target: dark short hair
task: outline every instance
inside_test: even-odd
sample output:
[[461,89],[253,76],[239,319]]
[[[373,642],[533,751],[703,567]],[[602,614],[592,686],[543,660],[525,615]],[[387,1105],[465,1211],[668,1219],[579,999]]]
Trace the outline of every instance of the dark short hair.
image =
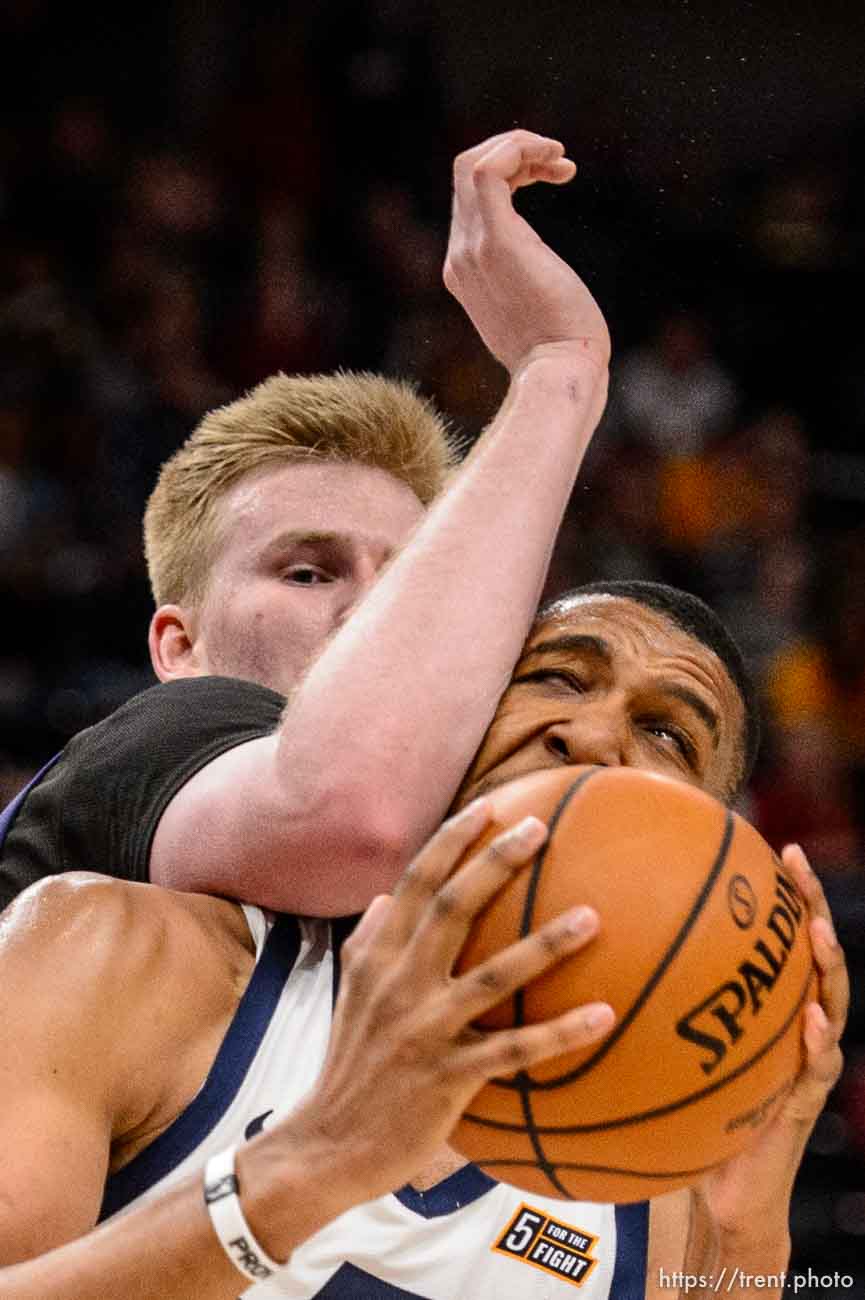
[[558,606],[580,596],[607,595],[628,599],[658,612],[713,651],[723,664],[737,689],[743,704],[745,723],[741,754],[742,764],[740,777],[730,797],[735,797],[745,785],[753,770],[760,744],[760,708],[756,689],[737,644],[718,616],[704,601],[690,593],[663,583],[640,580],[599,580],[571,589],[542,605],[536,617],[537,623],[555,614]]

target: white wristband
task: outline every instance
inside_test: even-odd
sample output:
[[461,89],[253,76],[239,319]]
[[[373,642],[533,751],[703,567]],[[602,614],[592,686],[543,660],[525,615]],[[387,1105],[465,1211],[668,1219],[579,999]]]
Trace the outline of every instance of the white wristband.
[[227,1256],[238,1270],[250,1281],[259,1281],[279,1271],[283,1266],[270,1258],[255,1238],[243,1214],[238,1195],[238,1183],[235,1171],[236,1146],[232,1146],[208,1159],[204,1173],[204,1200],[215,1232]]

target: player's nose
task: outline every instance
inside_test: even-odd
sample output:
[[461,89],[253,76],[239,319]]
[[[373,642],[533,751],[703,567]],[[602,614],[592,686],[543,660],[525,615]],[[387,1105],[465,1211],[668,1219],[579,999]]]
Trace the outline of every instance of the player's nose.
[[546,751],[560,762],[573,765],[621,766],[626,764],[626,729],[621,718],[613,711],[608,709],[598,709],[585,713],[578,719],[553,723],[546,730],[543,738]]

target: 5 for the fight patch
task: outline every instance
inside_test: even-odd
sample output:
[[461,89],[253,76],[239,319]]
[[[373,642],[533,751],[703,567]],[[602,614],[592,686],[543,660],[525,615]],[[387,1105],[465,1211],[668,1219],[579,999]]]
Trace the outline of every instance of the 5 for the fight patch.
[[579,1286],[586,1280],[597,1262],[591,1253],[599,1238],[586,1231],[553,1218],[542,1211],[523,1203],[519,1208],[499,1239],[492,1246],[492,1250],[520,1260]]

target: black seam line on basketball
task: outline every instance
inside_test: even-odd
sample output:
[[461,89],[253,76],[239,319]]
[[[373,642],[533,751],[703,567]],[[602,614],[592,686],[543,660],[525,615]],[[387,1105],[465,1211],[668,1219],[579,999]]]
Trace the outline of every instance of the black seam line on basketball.
[[536,1160],[525,1162],[541,1171],[556,1190],[566,1199],[574,1199],[567,1188],[563,1185],[557,1176],[555,1168],[546,1155],[540,1140],[539,1129],[535,1122],[532,1110],[530,1094],[526,1088],[520,1092],[525,1122],[524,1129],[536,1154]]
[[[547,850],[559,820],[571,799],[599,769],[595,766],[578,776],[560,799],[548,823],[548,836],[534,859],[526,893],[520,927],[520,937],[524,938],[531,932],[537,892]],[[525,1123],[524,1127],[536,1156],[536,1166],[545,1176],[554,1189],[566,1199],[571,1199],[569,1190],[559,1180],[552,1164],[547,1157],[540,1139],[539,1129],[534,1117],[529,1086],[530,1077],[526,1071],[520,1071],[517,1077]],[[524,989],[520,988],[514,993],[514,1023],[518,1028],[525,1024]]]
[[[580,775],[561,797],[548,822],[548,833],[546,839],[534,859],[527,887],[519,933],[521,939],[527,937],[532,929],[537,892],[548,848],[558,823],[572,797],[582,788],[591,777],[601,770],[600,765],[594,765]],[[514,1026],[518,1028],[525,1025],[525,990],[520,988],[514,993]]]
[[[586,1074],[599,1063],[618,1041],[636,1017],[672,963],[702,911],[708,897],[726,861],[732,841],[735,825],[733,815],[728,809],[726,815],[722,840],[711,869],[692,907],[679,931],[635,1001],[592,1055],[569,1073],[547,1080],[538,1080],[527,1075],[528,1080],[536,1090],[552,1090],[564,1084],[574,1082]],[[491,1079],[490,1083],[497,1087],[512,1089],[517,1085],[509,1080]]]
[[[569,1126],[539,1126],[540,1133],[561,1134],[589,1133],[629,1126],[660,1117],[693,1104],[703,1098],[725,1087],[758,1062],[787,1031],[793,1021],[799,1013],[808,993],[812,973],[809,969],[804,987],[790,1014],[779,1029],[756,1053],[727,1075],[706,1087],[675,1101],[654,1109],[593,1124]],[[491,1120],[467,1112],[461,1117],[484,1127],[491,1127],[516,1132],[524,1131],[521,1125]]]
[[[563,1170],[618,1175],[629,1177],[657,1180],[675,1178],[685,1178],[699,1176],[715,1168],[717,1164],[712,1164],[693,1169],[661,1171],[643,1171],[596,1164],[585,1164],[569,1161],[557,1161],[555,1168]],[[527,1158],[499,1159],[483,1159],[483,1169],[499,1168],[510,1166],[522,1168],[534,1166],[534,1162]]]

